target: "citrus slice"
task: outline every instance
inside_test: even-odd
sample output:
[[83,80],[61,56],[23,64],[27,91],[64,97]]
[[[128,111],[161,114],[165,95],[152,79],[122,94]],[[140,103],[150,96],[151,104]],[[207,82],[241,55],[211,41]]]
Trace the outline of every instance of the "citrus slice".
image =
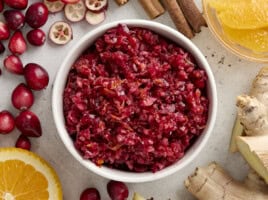
[[44,160],[40,157],[34,153],[29,151],[17,148],[0,148],[0,200],[32,200],[36,199],[43,200],[62,200],[63,198],[60,182],[58,177],[52,167]]
[[268,27],[268,1],[264,0],[246,0],[236,1],[238,0],[231,1],[229,0],[225,1],[221,1],[213,0],[209,3],[211,7],[212,7],[217,11],[218,15],[218,17],[221,22],[222,23],[231,28],[240,29],[254,29],[259,28]]
[[224,10],[228,9],[228,6],[229,8],[230,4],[232,4],[236,7],[242,4],[249,3],[250,3],[251,0],[224,0],[226,1],[218,0],[209,0],[208,2],[209,6],[213,8],[218,12],[224,11]]
[[259,52],[268,52],[268,28],[247,30],[241,30],[233,29],[223,25],[223,29],[227,37],[232,41],[241,45],[242,46],[252,50],[252,51]]

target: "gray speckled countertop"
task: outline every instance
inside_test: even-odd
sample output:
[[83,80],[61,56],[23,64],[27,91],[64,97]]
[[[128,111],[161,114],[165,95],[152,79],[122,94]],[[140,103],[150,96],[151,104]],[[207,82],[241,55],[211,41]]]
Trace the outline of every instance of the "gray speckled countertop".
[[[218,96],[218,110],[216,122],[213,132],[207,144],[194,161],[185,168],[171,176],[157,181],[138,184],[128,184],[129,189],[131,196],[135,190],[146,197],[155,197],[155,200],[192,200],[194,199],[186,190],[183,185],[183,180],[194,171],[196,166],[202,166],[206,165],[212,161],[216,161],[219,163],[237,179],[243,179],[247,172],[248,168],[247,164],[239,154],[232,154],[228,153],[228,149],[232,128],[236,113],[235,100],[237,95],[248,91],[252,80],[262,65],[243,60],[226,51],[214,38],[207,28],[203,28],[201,33],[196,35],[192,41],[196,44],[206,57],[214,74],[217,86]],[[96,187],[100,192],[103,200],[109,199],[106,189],[106,184],[108,180],[92,173],[78,163],[66,150],[57,133],[53,119],[51,109],[51,91],[53,80],[60,65],[68,51],[84,34],[95,28],[84,21],[72,24],[74,35],[73,41],[64,46],[57,46],[48,41],[41,47],[30,47],[28,51],[20,57],[24,63],[35,62],[40,64],[48,70],[50,77],[50,83],[46,90],[34,93],[36,100],[32,110],[39,115],[43,129],[43,136],[40,138],[35,138],[31,139],[33,147],[32,150],[39,154],[52,164],[61,179],[65,200],[77,200],[82,190],[87,187]],[[137,0],[132,0],[122,7],[118,7],[113,0],[109,0],[109,7],[106,18],[105,23],[127,18],[144,19],[149,19],[139,4]],[[16,85],[23,81],[23,77],[13,75],[3,70],[3,74],[0,77],[0,110],[6,109],[11,110],[15,115],[19,112],[12,107],[10,100],[11,92]],[[13,146],[19,133],[16,129],[10,135],[0,136],[0,146]],[[51,14],[48,21],[42,29],[47,32],[51,24],[57,20],[64,19],[63,13]],[[154,20],[174,28],[174,26],[167,13]],[[7,52],[0,57],[1,64]],[[196,1],[200,7],[201,9],[201,1]],[[28,0],[31,2],[37,1],[35,0]]]

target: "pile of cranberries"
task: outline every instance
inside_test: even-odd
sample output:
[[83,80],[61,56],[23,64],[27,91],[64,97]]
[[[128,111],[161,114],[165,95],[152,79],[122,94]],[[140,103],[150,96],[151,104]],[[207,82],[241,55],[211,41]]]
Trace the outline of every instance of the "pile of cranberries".
[[[112,200],[126,200],[129,194],[128,188],[127,187],[123,182],[115,181],[112,180],[108,182],[107,187],[107,191],[111,199]],[[81,193],[80,198],[80,200],[101,200],[100,194],[98,190],[95,188],[87,188]]]
[[[15,117],[9,110],[4,110],[0,111],[0,134],[7,134],[13,131],[16,127],[21,133],[14,146],[30,150],[31,144],[28,137],[40,137],[42,134],[41,124],[39,119],[36,114],[29,110],[34,102],[34,95],[33,91],[41,90],[47,87],[49,80],[49,76],[46,70],[38,64],[34,63],[29,63],[24,66],[19,56],[26,52],[27,48],[27,40],[31,45],[38,46],[43,45],[46,39],[45,33],[39,28],[46,23],[48,16],[48,10],[45,4],[39,1],[28,6],[28,0],[4,0],[0,2],[0,12],[3,12],[4,21],[0,21],[0,52],[3,53],[6,49],[3,43],[4,40],[8,40],[8,46],[9,54],[4,58],[3,63],[4,68],[11,73],[24,76],[25,83],[20,83],[12,90],[11,99],[12,105],[19,110],[19,114]],[[26,35],[26,38],[23,34],[22,29],[26,24],[32,28]]]
[[[0,41],[9,39],[8,48],[12,54],[20,55],[24,53],[27,49],[27,43],[25,37],[22,32],[22,28],[26,24],[33,29],[26,34],[26,37],[29,43],[35,46],[39,46],[43,45],[46,39],[46,35],[40,27],[44,25],[48,18],[48,13],[49,15],[48,9],[45,4],[41,2],[37,2],[32,4],[28,6],[28,0],[5,0],[1,2],[0,10],[3,14],[5,21],[0,21]],[[1,41],[1,52],[4,52],[5,48]],[[24,11],[27,7],[27,9],[24,13]],[[4,8],[4,3],[6,5]]]

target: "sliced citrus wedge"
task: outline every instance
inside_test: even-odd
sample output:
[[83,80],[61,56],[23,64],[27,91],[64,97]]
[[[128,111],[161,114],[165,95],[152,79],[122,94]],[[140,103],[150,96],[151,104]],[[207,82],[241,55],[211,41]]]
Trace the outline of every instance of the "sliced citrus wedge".
[[241,30],[233,29],[223,25],[223,29],[227,37],[232,41],[239,44],[244,47],[250,49],[255,52],[268,52],[268,28],[254,29],[245,30]]
[[32,200],[36,199],[43,200],[62,200],[63,198],[61,186],[59,179],[54,170],[47,162],[36,154],[32,152],[25,150],[17,148],[0,148],[0,200]]
[[222,23],[231,28],[240,29],[254,29],[259,28],[268,27],[268,1],[264,0],[244,0],[236,1],[238,0],[229,1],[231,0],[223,1],[211,0],[211,2],[209,2],[210,6],[212,7],[217,11],[219,19]]
[[230,4],[235,4],[235,7],[241,4],[248,3],[250,3],[251,0],[224,0],[226,1],[218,0],[209,0],[208,3],[210,7],[214,8],[217,12],[221,12],[229,8],[227,7],[230,7]]

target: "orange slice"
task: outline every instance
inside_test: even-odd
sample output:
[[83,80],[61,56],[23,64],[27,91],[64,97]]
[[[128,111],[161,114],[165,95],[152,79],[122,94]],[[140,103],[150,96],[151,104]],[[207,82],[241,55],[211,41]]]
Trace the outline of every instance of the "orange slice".
[[241,1],[233,0],[234,1],[228,0],[212,0],[209,4],[210,4],[210,6],[214,8],[218,14],[218,17],[222,24],[223,24],[230,27],[230,28],[241,29],[255,29],[259,28],[268,27],[268,1],[266,0],[239,0]]
[[0,200],[5,200],[62,200],[63,198],[60,181],[58,177],[52,167],[44,160],[36,154],[32,152],[25,150],[17,148],[0,148]]
[[209,6],[213,8],[219,13],[223,11],[227,10],[230,5],[231,4],[233,4],[235,8],[236,7],[242,4],[249,3],[250,3],[251,0],[223,0],[225,1],[221,0],[209,0],[208,2]]
[[242,46],[252,50],[252,51],[259,52],[268,52],[268,28],[247,30],[241,30],[233,29],[223,25],[223,29],[227,37],[232,41],[241,45]]

